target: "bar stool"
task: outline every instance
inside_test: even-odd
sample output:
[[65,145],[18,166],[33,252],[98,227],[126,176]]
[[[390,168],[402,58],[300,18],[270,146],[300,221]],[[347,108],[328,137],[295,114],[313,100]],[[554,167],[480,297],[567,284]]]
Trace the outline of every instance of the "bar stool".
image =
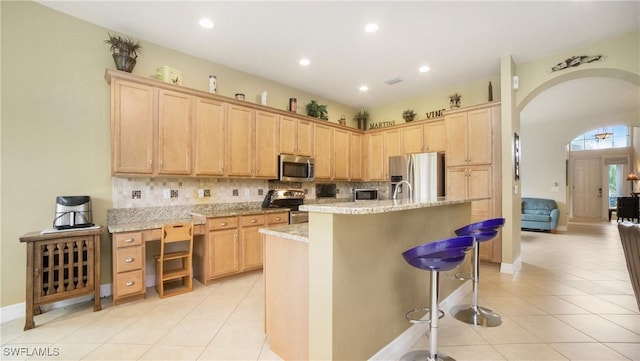
[[[474,236],[460,236],[436,241],[420,245],[403,252],[404,259],[412,266],[424,270],[430,271],[431,288],[430,307],[416,308],[406,313],[405,318],[413,323],[420,322],[429,322],[430,344],[430,350],[423,350],[413,351],[406,354],[400,359],[404,360],[412,360],[425,359],[430,361],[443,360],[455,360],[447,356],[438,353],[437,347],[438,325],[440,315],[438,295],[439,291],[439,275],[440,271],[447,271],[456,267],[464,261],[466,255],[466,251],[472,247],[474,243]],[[419,311],[427,311],[430,315],[429,320],[422,320],[409,317],[414,313]]]
[[472,301],[471,305],[460,305],[452,308],[451,313],[455,318],[463,322],[477,326],[492,327],[499,326],[502,322],[501,316],[489,309],[478,306],[479,259],[479,254],[480,242],[488,241],[496,237],[498,233],[498,229],[503,226],[505,222],[505,218],[494,218],[468,225],[455,231],[457,236],[470,235],[475,236],[473,255],[474,256],[472,281],[473,281]]

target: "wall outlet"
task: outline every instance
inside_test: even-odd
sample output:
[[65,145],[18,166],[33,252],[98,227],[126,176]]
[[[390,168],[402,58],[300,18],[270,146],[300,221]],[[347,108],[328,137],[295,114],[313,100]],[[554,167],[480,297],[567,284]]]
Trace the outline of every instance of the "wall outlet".
[[167,189],[164,189],[163,192],[163,198],[165,199],[169,199],[171,196],[171,190]]
[[204,196],[204,189],[198,189],[198,196],[199,198],[203,198]]
[[251,193],[250,189],[249,188],[245,188],[244,191],[244,196],[246,197],[250,197]]

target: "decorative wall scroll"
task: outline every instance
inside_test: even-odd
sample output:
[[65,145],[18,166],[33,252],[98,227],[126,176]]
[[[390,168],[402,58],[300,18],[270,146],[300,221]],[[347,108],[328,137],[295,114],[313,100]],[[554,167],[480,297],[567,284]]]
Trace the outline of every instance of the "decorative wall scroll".
[[551,72],[553,72],[579,66],[583,64],[590,63],[596,61],[605,61],[605,57],[602,55],[595,55],[591,56],[585,55],[578,56],[573,56],[557,64],[551,68]]
[[520,142],[518,133],[514,133],[514,177],[516,181],[520,181],[520,170],[519,166],[520,160]]

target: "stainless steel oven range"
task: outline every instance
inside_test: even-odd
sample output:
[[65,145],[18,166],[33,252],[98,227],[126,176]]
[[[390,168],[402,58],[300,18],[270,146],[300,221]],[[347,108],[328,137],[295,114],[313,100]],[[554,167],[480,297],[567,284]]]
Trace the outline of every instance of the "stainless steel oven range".
[[262,208],[286,208],[290,210],[289,217],[289,224],[305,223],[308,222],[308,213],[303,211],[299,211],[299,206],[303,204],[304,200],[304,191],[297,189],[279,189],[275,190],[269,190],[262,204]]

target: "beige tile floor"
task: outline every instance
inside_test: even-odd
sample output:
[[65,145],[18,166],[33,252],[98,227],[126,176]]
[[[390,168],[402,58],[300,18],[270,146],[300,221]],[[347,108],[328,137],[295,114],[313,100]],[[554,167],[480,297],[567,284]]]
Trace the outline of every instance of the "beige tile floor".
[[[480,305],[494,309],[503,316],[503,325],[493,328],[484,328],[464,324],[447,315],[440,322],[440,351],[459,360],[640,360],[640,316],[632,291],[625,265],[615,222],[592,225],[570,223],[568,231],[555,234],[522,232],[522,270],[516,275],[501,274],[495,266],[483,265],[481,270]],[[36,317],[36,328],[23,333],[24,318],[1,324],[0,340],[2,347],[1,360],[279,360],[271,351],[267,337],[263,333],[263,286],[261,273],[253,273],[205,287],[197,284],[194,292],[160,300],[151,288],[147,299],[114,307],[109,299],[103,299],[103,311],[93,313],[91,302],[50,311]],[[428,347],[428,339],[424,336],[413,348],[419,349]],[[33,352],[44,352],[45,356],[37,356]]]

